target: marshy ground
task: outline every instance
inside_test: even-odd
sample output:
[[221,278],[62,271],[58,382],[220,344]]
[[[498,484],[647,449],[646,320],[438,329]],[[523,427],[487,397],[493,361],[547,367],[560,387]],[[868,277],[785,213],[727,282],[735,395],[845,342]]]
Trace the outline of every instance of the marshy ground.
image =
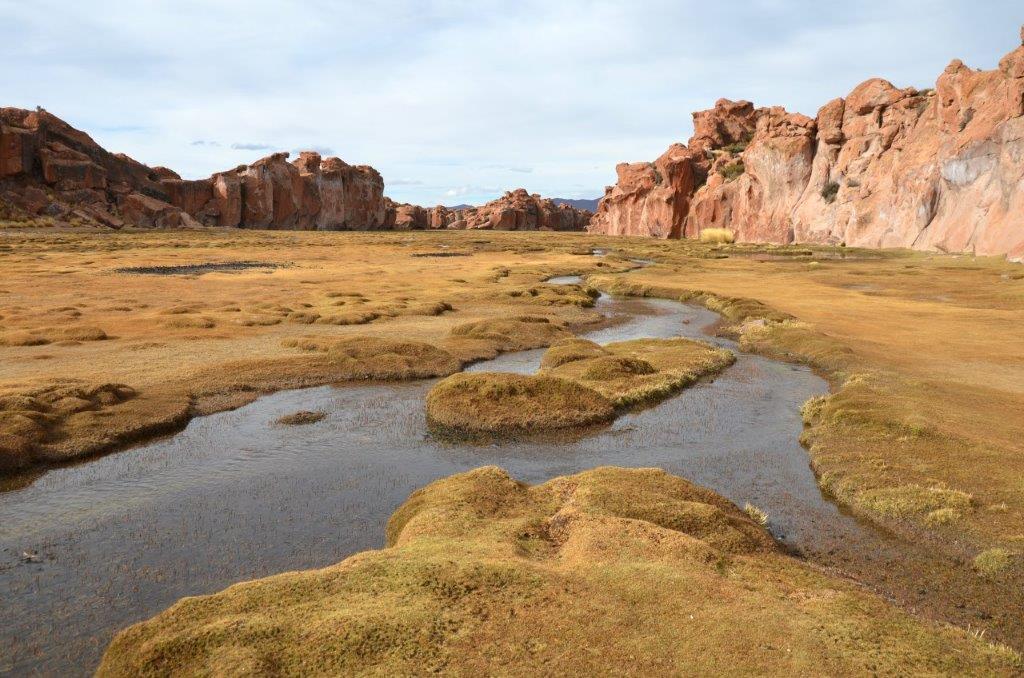
[[[10,490],[31,485],[49,466],[180,429],[196,415],[237,407],[268,391],[347,381],[445,376],[501,352],[570,344],[572,334],[600,325],[593,287],[628,295],[690,300],[722,313],[720,332],[736,338],[743,349],[812,366],[830,381],[832,394],[806,402],[803,442],[821,485],[840,505],[894,531],[899,539],[934,550],[935,559],[914,561],[934,581],[947,581],[984,612],[971,631],[1024,648],[1019,596],[1024,576],[1024,338],[1024,268],[993,259],[916,253],[738,246],[537,233],[277,233],[215,230],[181,233],[5,232],[0,238],[0,461]],[[909,601],[897,575],[864,573],[852,565],[848,573],[920,613],[966,625],[962,618],[944,612],[939,589]],[[545,284],[553,275],[584,275],[583,285]],[[553,359],[547,366],[555,373],[573,366]],[[636,260],[656,262],[639,269]]]

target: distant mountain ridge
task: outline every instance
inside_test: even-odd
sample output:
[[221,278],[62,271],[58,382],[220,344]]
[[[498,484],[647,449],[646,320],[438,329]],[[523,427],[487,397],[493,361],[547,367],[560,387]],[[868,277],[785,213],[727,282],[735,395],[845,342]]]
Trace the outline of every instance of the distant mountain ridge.
[[595,213],[601,198],[589,199],[576,199],[552,198],[552,201],[557,205],[565,205],[579,209],[587,210]]

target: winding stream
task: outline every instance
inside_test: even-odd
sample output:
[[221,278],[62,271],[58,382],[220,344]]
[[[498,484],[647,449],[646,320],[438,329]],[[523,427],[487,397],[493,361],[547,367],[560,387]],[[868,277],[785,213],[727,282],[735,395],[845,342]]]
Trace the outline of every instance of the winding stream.
[[[845,514],[821,495],[798,439],[802,426],[798,408],[809,397],[826,392],[826,383],[807,369],[740,352],[737,363],[712,382],[702,383],[655,407],[625,415],[604,431],[570,443],[516,442],[482,446],[439,441],[427,436],[422,402],[433,381],[304,389],[275,393],[239,409],[193,420],[182,433],[126,452],[51,471],[26,488],[0,494],[0,673],[90,674],[115,631],[158,612],[183,596],[214,592],[234,582],[288,570],[324,567],[360,550],[383,546],[385,520],[411,492],[437,478],[488,464],[501,465],[517,478],[531,483],[601,465],[656,466],[708,486],[742,506],[747,501],[767,511],[772,532],[791,547],[831,564],[860,557],[887,558],[886,536]],[[670,301],[613,299],[603,295],[597,308],[623,322],[585,335],[599,343],[644,337],[698,336],[718,318],[711,311]],[[470,370],[536,371],[543,349],[499,356]],[[327,411],[326,419],[305,427],[276,426],[273,420],[302,409]],[[24,553],[38,553],[38,562],[25,562]],[[735,350],[731,341],[712,340]]]

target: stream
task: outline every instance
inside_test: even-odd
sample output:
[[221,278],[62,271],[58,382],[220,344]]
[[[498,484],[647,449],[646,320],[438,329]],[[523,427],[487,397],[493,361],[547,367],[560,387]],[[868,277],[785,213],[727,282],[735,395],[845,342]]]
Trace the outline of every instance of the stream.
[[[436,440],[427,434],[423,402],[434,380],[392,384],[348,385],[277,392],[236,410],[195,419],[180,434],[82,464],[51,470],[27,487],[0,494],[0,674],[90,675],[116,631],[158,613],[183,596],[212,593],[236,582],[290,570],[323,567],[361,550],[382,547],[387,518],[414,490],[447,475],[493,463],[509,470],[515,478],[532,483],[602,465],[657,466],[709,487],[741,506],[749,501],[769,514],[771,533],[794,550],[840,568],[844,561],[899,559],[885,534],[842,512],[820,492],[798,440],[802,427],[799,405],[828,388],[811,370],[739,352],[737,362],[712,381],[702,382],[656,406],[622,416],[605,430],[570,442],[517,441],[483,445]],[[582,335],[600,343],[637,338],[685,336],[705,339],[736,350],[734,343],[704,334],[719,316],[703,308],[666,300],[613,298],[602,295],[595,307],[619,323]],[[544,350],[508,354],[471,366],[471,370],[534,372]],[[327,418],[307,426],[278,426],[275,419],[300,410],[324,410]],[[576,282],[570,275],[550,282]]]

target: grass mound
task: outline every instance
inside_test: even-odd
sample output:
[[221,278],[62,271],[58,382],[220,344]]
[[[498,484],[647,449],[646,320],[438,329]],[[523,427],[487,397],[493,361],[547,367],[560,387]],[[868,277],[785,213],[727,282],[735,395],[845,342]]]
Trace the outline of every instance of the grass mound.
[[460,324],[454,327],[443,343],[444,348],[466,361],[492,358],[503,352],[533,349],[548,346],[558,341],[573,336],[562,322],[543,316],[527,315],[493,318]]
[[549,348],[542,357],[541,369],[551,369],[570,362],[609,355],[607,351],[596,343],[588,340],[573,337],[559,342]]
[[188,397],[155,391],[142,394],[123,384],[88,385],[75,382],[59,382],[46,386],[0,394],[0,472],[13,472],[36,463],[58,462],[122,445],[143,437],[174,428],[184,422],[188,415],[190,403]]
[[318,422],[322,420],[326,417],[326,413],[322,411],[308,411],[304,410],[298,412],[280,417],[275,422],[276,424],[289,426],[306,425]]
[[389,548],[361,553],[334,566],[239,584],[211,596],[185,598],[161,614],[121,632],[107,649],[98,676],[268,674],[294,675],[419,674],[603,675],[608,674],[663,675],[685,673],[748,675],[972,674],[1011,673],[1020,669],[1020,655],[957,629],[918,620],[850,582],[829,576],[779,552],[766,532],[736,507],[710,491],[656,469],[601,468],[531,486],[517,482],[499,468],[485,467],[437,481],[413,494],[391,518],[387,530]]
[[719,372],[736,360],[731,352],[688,339],[640,340],[613,343],[603,347],[587,340],[568,338],[554,345],[543,355],[541,373],[534,376],[499,373],[455,374],[432,388],[427,400],[428,420],[433,427],[447,433],[511,433],[579,427],[609,421],[619,409],[663,399],[692,384],[702,377]]
[[730,351],[689,339],[676,338],[672,339],[645,339],[613,343],[603,347],[569,342],[551,348],[548,352],[553,354],[550,360],[546,354],[542,362],[544,373],[576,382],[596,391],[610,400],[618,407],[623,407],[652,402],[665,398],[694,383],[701,378],[718,373],[734,362],[735,358]]
[[309,338],[284,340],[285,346],[322,354],[335,370],[347,375],[346,379],[365,379],[398,380],[433,377],[452,373],[460,367],[459,361],[446,351],[426,342],[397,340],[379,337],[361,336],[352,336],[339,339]]
[[425,403],[429,424],[444,431],[476,433],[511,433],[585,426],[610,421],[614,416],[614,408],[611,402],[594,391],[573,382],[553,377],[498,373],[460,373],[443,380],[430,391]]

